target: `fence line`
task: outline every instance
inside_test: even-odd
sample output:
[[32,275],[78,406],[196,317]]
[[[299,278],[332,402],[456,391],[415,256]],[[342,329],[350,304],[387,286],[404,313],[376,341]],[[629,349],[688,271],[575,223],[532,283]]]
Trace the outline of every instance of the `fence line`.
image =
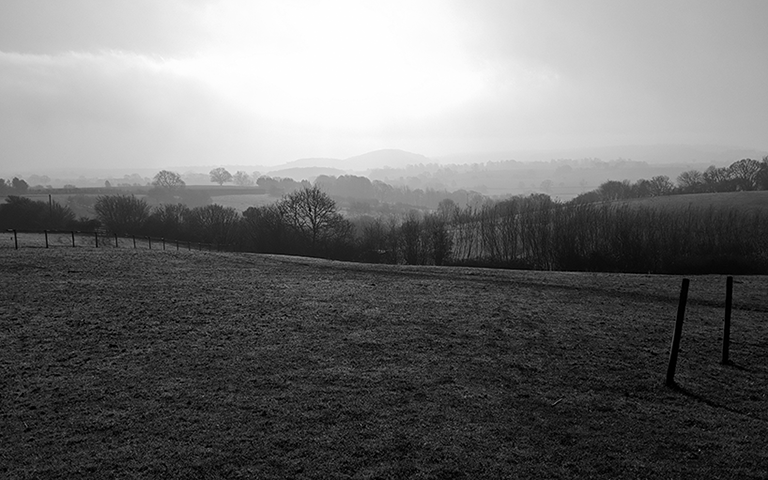
[[0,243],[0,248],[9,248],[17,250],[21,248],[75,248],[79,247],[147,249],[164,250],[233,251],[232,245],[200,242],[142,235],[134,235],[110,233],[105,231],[93,231],[87,232],[71,230],[24,230],[8,229],[4,241]]

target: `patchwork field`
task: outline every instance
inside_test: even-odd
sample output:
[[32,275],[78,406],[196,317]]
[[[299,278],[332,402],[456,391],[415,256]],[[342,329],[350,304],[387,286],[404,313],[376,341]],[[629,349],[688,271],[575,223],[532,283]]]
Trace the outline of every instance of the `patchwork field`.
[[278,256],[170,250],[97,249],[85,247],[0,249],[0,478],[764,478],[768,477],[768,277],[736,277],[731,352],[734,365],[720,366],[725,277],[692,277],[676,380],[680,388],[666,388],[664,382],[681,277],[367,265]]

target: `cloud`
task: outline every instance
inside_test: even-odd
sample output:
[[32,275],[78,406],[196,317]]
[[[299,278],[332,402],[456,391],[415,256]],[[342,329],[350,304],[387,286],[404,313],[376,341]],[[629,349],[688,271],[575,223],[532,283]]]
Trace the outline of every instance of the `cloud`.
[[202,81],[184,74],[185,62],[119,52],[104,52],[97,54],[73,53],[51,56],[0,53],[0,141],[4,146],[8,166],[28,167],[49,164],[80,166],[112,166],[128,164],[140,166],[205,163],[217,163],[227,156],[234,161],[256,161],[260,152],[258,137],[268,122],[237,109]]
[[210,39],[198,13],[205,9],[208,0],[115,0],[106,2],[97,0],[68,0],[64,2],[43,0],[3,0],[0,4],[0,51],[28,54],[64,54],[71,51],[96,53],[105,50],[129,51],[141,54],[157,54],[170,56],[193,53]]
[[760,24],[768,11],[766,2],[668,1],[564,1],[530,2],[506,0],[475,2],[456,0],[451,3],[467,25],[465,43],[468,53],[494,73],[496,81],[486,97],[453,115],[456,132],[469,132],[492,143],[514,146],[540,148],[544,142],[559,147],[589,143],[602,144],[631,143],[724,143],[766,148],[764,131],[768,114],[768,96],[760,85],[768,82],[768,65],[761,45],[768,43],[768,31]]
[[169,0],[107,3],[78,0],[64,4],[36,4],[11,0],[0,6],[0,140],[4,147],[3,165],[27,166],[48,164],[166,166],[202,164],[273,164],[309,156],[343,158],[379,148],[400,148],[434,156],[459,152],[622,144],[685,143],[728,144],[767,149],[764,131],[768,121],[768,66],[763,51],[768,32],[760,23],[768,12],[766,2],[666,1],[630,2],[590,0],[582,2],[556,1],[466,0],[367,2],[343,0],[324,2],[289,0],[274,2]]
[[318,2],[279,1],[211,4],[205,15],[214,40],[200,58],[205,61],[201,75],[220,90],[229,92],[255,111],[264,112],[275,118],[359,132],[404,119],[427,119],[472,98],[483,88],[484,72],[472,69],[464,55],[454,28],[455,20],[434,2],[389,2],[379,3],[350,1]]

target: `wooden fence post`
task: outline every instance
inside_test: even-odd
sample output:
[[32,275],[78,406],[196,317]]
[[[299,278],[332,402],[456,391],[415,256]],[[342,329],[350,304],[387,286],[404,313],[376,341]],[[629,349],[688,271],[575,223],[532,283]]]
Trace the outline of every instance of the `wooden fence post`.
[[683,279],[682,283],[676,322],[670,351],[669,362],[666,379],[666,386],[671,387],[675,386],[674,378],[680,342],[687,298],[689,283],[689,279]]
[[48,231],[46,230],[44,230],[45,242],[45,248],[49,248],[48,233]]
[[75,246],[75,232],[73,231],[71,231],[72,243],[73,249]]
[[95,236],[95,247],[98,248],[98,232],[96,231],[94,232]]
[[733,282],[733,277],[728,275],[726,285],[726,302],[725,306],[724,329],[723,337],[722,362],[724,365],[729,363],[729,350],[730,336],[731,316],[732,304]]
[[18,243],[17,236],[17,232],[14,228],[13,230],[14,240],[15,249],[18,250]]
[[152,238],[148,236],[148,238],[147,236],[148,244],[150,251],[152,248],[151,239]]
[[116,233],[114,234],[115,244],[115,248],[118,248],[118,237]]
[[161,238],[162,244],[162,249],[165,250],[166,250],[165,242],[165,238],[163,237]]

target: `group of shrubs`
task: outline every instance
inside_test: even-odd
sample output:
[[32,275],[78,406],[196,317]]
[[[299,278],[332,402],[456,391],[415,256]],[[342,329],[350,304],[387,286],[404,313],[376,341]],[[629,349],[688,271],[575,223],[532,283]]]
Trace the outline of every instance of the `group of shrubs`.
[[9,195],[6,199],[4,204],[0,204],[0,230],[14,229],[23,231],[62,230],[92,231],[100,226],[98,220],[84,217],[78,218],[69,206],[63,206],[55,201],[45,202],[32,200],[22,196]]

